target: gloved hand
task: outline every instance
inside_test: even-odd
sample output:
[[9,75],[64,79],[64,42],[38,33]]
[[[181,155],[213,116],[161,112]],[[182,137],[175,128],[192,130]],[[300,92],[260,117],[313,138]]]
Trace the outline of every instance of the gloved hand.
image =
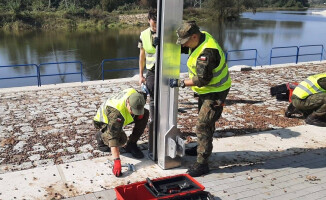
[[169,82],[170,87],[172,88],[176,87],[180,87],[181,81],[178,79],[170,79]]
[[156,36],[153,40],[153,45],[155,48],[158,44],[159,46],[160,41],[161,40],[157,37]]
[[122,175],[121,170],[121,162],[120,158],[116,158],[115,160],[114,158],[114,163],[112,171],[113,173],[116,177],[120,177]]
[[[146,95],[149,95],[149,91],[147,87],[143,82],[141,85],[141,88],[144,93],[146,93]],[[145,99],[146,101],[146,98]]]

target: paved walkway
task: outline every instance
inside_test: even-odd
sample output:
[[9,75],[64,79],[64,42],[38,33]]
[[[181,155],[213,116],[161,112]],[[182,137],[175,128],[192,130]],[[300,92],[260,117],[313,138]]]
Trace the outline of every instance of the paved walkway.
[[[326,199],[326,149],[323,148],[295,155],[278,158],[269,160],[260,164],[256,164],[244,166],[233,167],[214,170],[208,175],[201,177],[195,179],[205,186],[205,191],[209,191],[213,195],[215,200],[223,200],[246,199],[250,200],[255,199],[273,199],[278,200],[282,199],[291,200],[319,200]],[[114,200],[116,197],[115,191],[111,189],[67,199],[71,200]]]
[[[187,167],[196,159],[192,157],[184,157],[182,167],[170,170],[162,170],[152,161],[147,159],[137,160],[133,159],[127,154],[121,155],[123,163],[133,163],[138,171],[134,173],[124,171],[124,178],[114,178],[107,160],[111,158],[110,154],[105,154],[96,150],[95,130],[92,124],[92,120],[97,108],[104,99],[127,87],[137,87],[137,78],[126,79],[43,86],[39,88],[35,87],[0,89],[0,200],[25,199],[58,199],[72,197],[78,199],[95,197],[99,199],[101,195],[112,195],[116,186],[154,178],[177,174],[185,173]],[[325,177],[320,175],[318,169],[322,171],[325,167],[326,132],[324,128],[303,125],[305,121],[295,118],[289,119],[284,117],[284,110],[288,102],[281,102],[270,96],[269,91],[271,86],[304,79],[308,75],[325,71],[325,62],[320,63],[308,63],[280,68],[266,68],[250,71],[231,71],[233,83],[222,117],[217,124],[217,129],[214,135],[214,147],[210,162],[212,173],[198,179],[217,199],[236,199],[255,195],[270,195],[278,199],[277,194],[286,195],[297,188],[284,189],[285,185],[305,185],[305,190],[311,185],[315,190],[303,193],[300,198],[310,194],[317,199],[326,195],[318,190],[325,187]],[[190,89],[180,89],[178,120],[178,127],[185,135],[188,142],[196,140],[193,133],[197,116],[196,102]],[[320,159],[320,165],[313,168],[306,158],[301,162],[299,158],[306,155]],[[143,134],[140,143],[146,155],[147,134]],[[302,173],[290,180],[284,176],[297,173],[296,169],[302,169]],[[290,160],[299,154],[297,166]],[[281,166],[278,159],[288,161],[287,165]],[[320,155],[313,153],[317,149],[321,149]],[[259,171],[250,170],[250,164]],[[131,127],[127,127],[128,134]],[[283,189],[285,194],[279,193]],[[279,180],[279,184],[273,184]]]
[[[325,159],[326,139],[325,128],[307,125],[248,134],[246,135],[221,138],[214,138],[213,143],[214,148],[209,163],[212,170],[210,174],[199,178],[198,179],[215,197],[235,199],[255,195],[264,195],[273,197],[277,195],[287,195],[279,192],[283,190],[296,192],[300,190],[293,186],[302,186],[305,180],[317,185],[309,185],[312,191],[305,192],[302,196],[318,191],[325,186],[325,171],[326,163]],[[83,198],[85,194],[87,199],[94,196],[101,200],[103,194],[108,196],[104,198],[114,198],[114,188],[120,185],[143,181],[148,177],[151,179],[185,173],[187,168],[195,161],[195,157],[184,156],[181,167],[164,171],[152,161],[146,158],[139,160],[132,158],[130,154],[121,154],[122,163],[131,163],[135,165],[137,172],[131,172],[123,167],[123,176],[118,178],[113,175],[108,160],[112,160],[112,156],[104,156],[97,158],[49,166],[32,168],[27,170],[8,172],[0,175],[0,200],[25,199],[58,199],[74,197]],[[316,199],[322,197],[318,194]]]
[[[137,78],[127,78],[123,79],[52,85],[37,87],[11,88],[0,89],[0,174],[12,171],[72,162],[86,159],[90,159],[103,156],[101,152],[97,150],[97,144],[94,138],[95,129],[92,122],[97,109],[104,100],[122,90],[129,87],[139,88]],[[317,64],[301,64],[279,68],[266,68],[250,71],[231,71],[232,85],[221,119],[216,124],[217,129],[214,135],[216,138],[240,135],[256,132],[295,126],[304,124],[303,120],[294,118],[290,119],[284,117],[284,110],[289,103],[285,101],[278,101],[270,95],[270,87],[289,82],[302,80],[311,74],[324,72],[326,64],[318,62]],[[195,124],[197,117],[197,101],[193,96],[193,92],[188,88],[179,90],[179,101],[178,128],[186,135],[194,136]],[[139,143],[147,142],[146,130]],[[126,130],[127,134],[131,132],[129,126]]]

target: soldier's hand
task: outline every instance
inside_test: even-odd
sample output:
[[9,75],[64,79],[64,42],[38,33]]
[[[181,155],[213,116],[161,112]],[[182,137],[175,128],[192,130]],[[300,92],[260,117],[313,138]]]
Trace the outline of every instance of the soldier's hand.
[[113,173],[116,177],[120,177],[122,175],[121,170],[121,162],[120,158],[116,158],[115,160],[114,158],[114,163],[112,171]]
[[153,40],[153,45],[155,48],[158,44],[159,46],[160,41],[161,40],[157,37],[156,36]]
[[170,87],[172,88],[176,87],[180,87],[180,80],[178,79],[170,79],[169,82]]
[[144,77],[142,76],[144,75],[140,75],[139,78],[139,85],[143,85],[141,84],[146,82],[146,81]]

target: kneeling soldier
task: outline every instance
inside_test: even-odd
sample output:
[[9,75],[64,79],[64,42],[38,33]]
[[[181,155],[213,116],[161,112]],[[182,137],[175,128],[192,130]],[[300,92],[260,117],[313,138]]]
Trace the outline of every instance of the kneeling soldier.
[[319,126],[326,127],[326,73],[323,73],[310,76],[303,81],[294,89],[292,97],[292,103],[295,108],[296,109],[304,113],[309,114],[305,121],[307,124]]
[[[133,157],[138,158],[143,158],[145,154],[138,148],[136,143],[144,131],[149,117],[149,110],[144,109],[145,101],[144,94],[139,92],[132,88],[130,88],[120,92],[117,96],[110,98],[103,103],[98,110],[96,115],[94,118],[94,124],[96,128],[101,130],[96,133],[96,137],[99,150],[105,152],[111,152],[114,159],[113,173],[117,176],[121,176],[121,165],[119,147],[123,146],[127,142],[125,148],[127,152],[132,154]],[[135,124],[132,133],[129,137],[128,143],[127,141],[127,137],[122,127],[134,122]]]

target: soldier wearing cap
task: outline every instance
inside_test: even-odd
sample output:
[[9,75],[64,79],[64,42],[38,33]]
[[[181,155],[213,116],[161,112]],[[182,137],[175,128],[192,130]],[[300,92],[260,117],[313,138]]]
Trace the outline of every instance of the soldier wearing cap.
[[231,81],[223,50],[211,35],[204,31],[200,31],[199,28],[194,21],[183,23],[177,30],[178,37],[177,44],[182,45],[182,53],[189,53],[187,64],[189,75],[189,79],[182,80],[178,79],[170,79],[170,87],[191,87],[192,90],[199,95],[198,104],[198,120],[196,124],[196,133],[198,140],[198,144],[196,147],[186,150],[187,155],[197,156],[197,162],[188,169],[187,173],[194,177],[200,176],[209,172],[208,159],[212,152],[213,145],[212,147],[213,134],[215,130],[215,123],[221,116],[223,109],[223,105],[231,86]]
[[[120,92],[119,94],[114,97],[110,98],[103,103],[98,110],[96,115],[94,118],[94,124],[96,128],[101,130],[96,133],[96,137],[99,150],[105,152],[111,152],[114,159],[113,173],[117,176],[121,176],[121,165],[119,147],[123,146],[127,142],[125,148],[127,152],[131,153],[134,158],[143,158],[145,154],[138,148],[136,143],[144,131],[148,121],[149,115],[149,110],[144,109],[145,101],[144,94],[132,88],[130,88]],[[129,137],[128,143],[127,141],[127,137],[122,127],[132,123],[135,123],[132,133]]]

